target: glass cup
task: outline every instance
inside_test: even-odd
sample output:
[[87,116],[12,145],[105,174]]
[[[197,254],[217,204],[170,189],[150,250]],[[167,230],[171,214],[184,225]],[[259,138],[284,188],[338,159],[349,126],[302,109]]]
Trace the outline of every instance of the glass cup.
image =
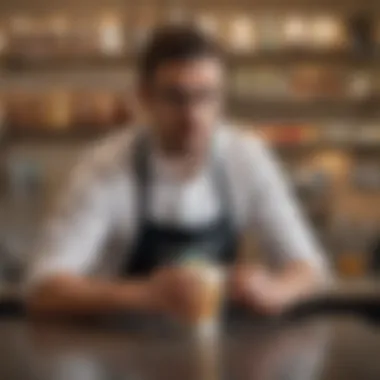
[[218,330],[222,305],[224,297],[225,272],[220,266],[204,263],[200,264],[192,264],[188,266],[189,271],[193,272],[197,279],[197,288],[196,292],[197,298],[193,312],[190,317],[190,321],[196,332],[202,334],[206,334],[206,335],[214,333]]

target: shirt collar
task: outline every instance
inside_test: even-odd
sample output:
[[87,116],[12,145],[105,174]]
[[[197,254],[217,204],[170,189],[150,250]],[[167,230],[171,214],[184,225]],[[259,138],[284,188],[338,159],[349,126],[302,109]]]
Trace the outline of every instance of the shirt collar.
[[[150,161],[152,166],[152,171],[153,175],[161,179],[170,180],[180,180],[186,176],[187,165],[189,164],[187,160],[175,159],[168,157],[163,154],[156,148],[152,141],[151,148],[151,157]],[[213,147],[212,145],[213,152],[209,152],[213,155],[220,156],[222,148],[225,143],[225,130],[226,128],[224,124],[218,126],[215,130],[213,140]],[[210,162],[206,161],[198,171],[202,172],[207,170]]]

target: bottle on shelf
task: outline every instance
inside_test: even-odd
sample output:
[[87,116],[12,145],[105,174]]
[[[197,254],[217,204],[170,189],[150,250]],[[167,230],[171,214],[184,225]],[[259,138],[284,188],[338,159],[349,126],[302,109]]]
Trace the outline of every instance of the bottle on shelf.
[[336,261],[338,273],[342,276],[352,278],[363,277],[368,274],[368,264],[369,256],[367,250],[368,242],[360,220],[345,217],[337,227],[338,233],[335,249],[336,249],[337,259]]
[[251,53],[255,50],[257,43],[256,38],[257,38],[255,26],[254,21],[247,15],[240,15],[233,18],[232,19],[229,24],[228,38],[228,42],[229,50],[234,53],[243,54]]

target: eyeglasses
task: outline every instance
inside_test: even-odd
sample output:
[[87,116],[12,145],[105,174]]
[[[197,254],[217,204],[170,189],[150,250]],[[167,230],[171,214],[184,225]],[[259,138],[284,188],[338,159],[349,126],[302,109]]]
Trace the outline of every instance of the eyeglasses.
[[167,88],[155,91],[155,96],[161,101],[169,105],[182,107],[192,105],[203,105],[217,102],[222,99],[222,93],[220,89],[199,89],[190,91],[178,88]]

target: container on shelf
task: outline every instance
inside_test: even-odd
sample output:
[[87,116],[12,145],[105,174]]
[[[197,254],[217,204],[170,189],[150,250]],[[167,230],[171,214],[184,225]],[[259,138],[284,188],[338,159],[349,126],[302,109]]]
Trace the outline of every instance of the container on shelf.
[[320,126],[315,125],[311,124],[310,125],[304,124],[306,125],[300,125],[301,133],[302,137],[301,138],[303,144],[313,146],[319,144],[321,141],[320,134],[321,136],[320,128],[321,130]]
[[239,97],[252,97],[255,99],[277,100],[286,98],[289,94],[289,84],[286,72],[279,68],[268,66],[253,68],[255,69],[245,68],[237,69],[233,78],[233,86],[234,94]]
[[349,31],[350,37],[351,46],[354,52],[363,56],[369,56],[375,52],[376,28],[373,15],[369,12],[363,11],[365,12],[358,12],[352,16],[347,21],[347,30]]
[[256,25],[257,29],[257,50],[266,51],[277,51],[285,48],[286,46],[284,42],[284,34],[282,30],[282,16],[274,14],[258,14],[255,20]]
[[338,70],[334,68],[323,65],[311,65],[299,65],[292,70],[291,77],[291,83],[293,96],[300,99],[306,99],[306,100],[314,98],[325,99],[337,99],[342,98],[345,94],[345,87],[346,83],[344,79],[344,74],[341,69]]
[[305,124],[293,123],[295,124],[287,123],[281,123],[273,125],[262,126],[261,130],[264,135],[270,141],[279,147],[286,146],[292,146],[295,148],[299,147],[312,146],[318,142],[318,129],[311,125]]
[[253,52],[257,46],[257,35],[256,26],[253,19],[248,15],[238,15],[229,20],[228,37],[228,45],[229,49],[232,53],[236,53],[245,54]]
[[347,217],[343,217],[343,219],[339,221],[335,231],[336,235],[335,237],[336,265],[339,275],[346,277],[353,278],[363,277],[367,275],[369,271],[369,261],[368,242],[359,221],[351,219]]
[[348,75],[347,82],[347,92],[348,96],[354,99],[364,99],[370,96],[374,89],[373,79],[371,73],[367,71],[356,71]]
[[355,132],[356,132],[355,135],[356,141],[364,146],[378,146],[380,153],[380,125],[377,123],[370,124],[366,124],[362,123],[364,124],[358,127]]
[[43,121],[44,122],[40,124],[46,128],[43,129],[48,129],[53,131],[69,129],[72,124],[71,109],[71,94],[66,90],[57,90],[50,93],[50,92],[46,94],[46,98],[44,99],[45,107],[45,116]]
[[115,109],[114,97],[113,94],[105,92],[81,91],[74,94],[72,103],[73,111],[73,124],[78,128],[82,128],[86,127],[91,128],[103,128],[112,125]]
[[346,46],[347,40],[347,34],[342,20],[332,15],[319,15],[310,20],[311,33],[310,31],[311,46],[316,49],[326,50],[327,49],[340,49]]
[[40,26],[35,18],[30,17],[22,15],[14,15],[9,18],[9,29],[12,36],[20,36],[27,35],[34,32],[39,30]]
[[380,191],[380,162],[373,161],[371,162],[360,162],[355,165],[352,171],[351,176],[351,182],[353,187],[365,191]]
[[328,123],[325,127],[321,129],[321,138],[324,143],[332,145],[340,146],[350,146],[355,140],[355,128],[350,122],[344,123],[344,120],[339,123]]
[[195,15],[195,24],[202,30],[206,33],[215,37],[219,35],[220,21],[216,13],[212,12],[201,11]]
[[80,17],[80,18],[73,20],[71,26],[72,31],[68,39],[69,46],[68,47],[68,58],[74,58],[93,57],[98,55],[102,52],[99,46],[98,29],[99,31],[99,20],[92,17]]
[[299,188],[306,190],[310,196],[319,194],[325,190],[331,182],[329,173],[324,170],[320,168],[309,165],[304,165],[293,169],[293,178],[296,185]]
[[68,18],[67,15],[61,14],[55,14],[50,17],[49,17],[47,21],[48,27],[49,29],[52,34],[58,37],[66,37],[69,33],[71,29],[70,28],[70,23]]
[[135,8],[136,12],[133,19],[131,23],[131,29],[132,33],[131,35],[132,43],[131,45],[133,50],[138,50],[143,46],[151,31],[157,24],[158,21],[156,9],[152,6],[143,6]]
[[303,48],[310,47],[311,36],[310,21],[305,15],[299,15],[295,14],[284,17],[283,22],[283,28],[282,33],[284,37],[284,43],[286,48]]
[[189,11],[182,6],[180,6],[177,4],[173,4],[165,11],[164,20],[164,22],[166,22],[170,24],[182,24],[188,21],[189,19]]
[[123,53],[125,42],[123,26],[121,21],[118,17],[107,16],[102,19],[99,25],[98,30],[99,48],[101,53],[107,56],[114,56],[120,55]]
[[11,128],[22,130],[29,130],[34,128],[38,128],[42,125],[44,117],[44,109],[43,94],[41,93],[35,93],[18,91],[16,92],[8,93],[6,101],[6,123]]

